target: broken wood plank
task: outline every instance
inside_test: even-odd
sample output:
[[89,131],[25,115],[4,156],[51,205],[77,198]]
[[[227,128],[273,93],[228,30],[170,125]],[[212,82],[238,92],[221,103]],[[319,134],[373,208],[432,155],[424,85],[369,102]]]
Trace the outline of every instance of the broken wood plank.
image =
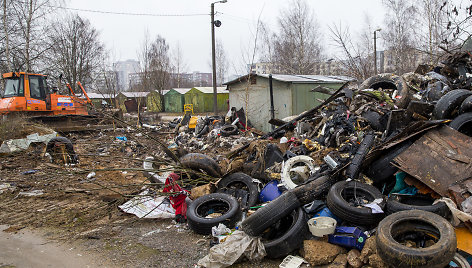
[[459,181],[472,177],[472,171],[470,167],[472,160],[472,138],[461,133],[446,126],[443,126],[437,129],[430,130],[420,138],[412,145],[394,159],[394,165],[422,182],[442,196],[450,197],[448,190],[451,185]]

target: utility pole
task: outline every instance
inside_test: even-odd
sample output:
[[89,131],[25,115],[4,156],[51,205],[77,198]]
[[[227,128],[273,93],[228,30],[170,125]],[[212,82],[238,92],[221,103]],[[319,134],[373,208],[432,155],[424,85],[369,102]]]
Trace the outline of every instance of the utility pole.
[[228,1],[226,0],[222,0],[215,2],[211,3],[211,27],[212,49],[212,74],[213,96],[213,106],[214,114],[217,115],[217,96],[216,75],[216,67],[215,48],[215,26],[220,27],[221,26],[221,22],[217,20],[215,23],[214,16],[214,4],[217,3],[225,3]]
[[374,74],[376,75],[378,74],[377,67],[377,56],[376,52],[377,54],[376,43],[376,38],[377,40],[376,33],[377,31],[381,31],[381,30],[379,27],[378,29],[374,30]]

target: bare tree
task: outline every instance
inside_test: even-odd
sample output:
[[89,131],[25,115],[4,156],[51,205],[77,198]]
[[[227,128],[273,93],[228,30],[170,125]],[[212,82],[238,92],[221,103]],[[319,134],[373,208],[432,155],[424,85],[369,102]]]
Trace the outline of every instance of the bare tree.
[[217,85],[222,85],[225,81],[226,74],[228,67],[228,62],[225,51],[221,40],[216,40],[215,54],[216,66],[217,68],[216,73],[217,81]]
[[174,88],[175,85],[178,89],[179,88],[185,85],[187,81],[184,81],[182,74],[186,72],[188,67],[187,63],[185,61],[182,50],[179,42],[176,47],[173,50],[171,54],[173,75],[171,83]]
[[372,31],[370,26],[368,23],[364,30],[360,35],[357,41],[351,35],[349,27],[344,27],[340,24],[329,27],[331,33],[331,37],[336,47],[338,47],[341,51],[341,57],[336,57],[336,62],[340,64],[345,74],[356,78],[360,80],[363,80],[369,77],[373,74],[373,52],[371,48],[369,35]]
[[10,46],[9,39],[10,34],[12,27],[10,27],[10,22],[11,14],[10,16],[11,11],[7,7],[10,3],[10,1],[4,0],[3,1],[3,21],[2,19],[3,25],[3,29],[5,37],[5,42],[4,44],[6,67],[7,70],[11,70]]
[[91,86],[96,78],[97,79],[103,68],[103,62],[105,51],[104,46],[99,39],[99,34],[87,19],[83,19],[79,15],[71,14],[64,18],[59,19],[51,26],[48,37],[49,46],[54,47],[47,53],[50,65],[51,72],[62,72],[67,82],[74,88],[78,80],[85,86]]
[[417,16],[418,12],[417,8],[411,0],[383,0],[383,4],[386,9],[385,20],[385,26],[382,35],[384,39],[387,50],[385,54],[388,63],[387,66],[393,66],[392,70],[388,70],[401,74],[415,69],[416,67],[418,53],[415,48],[415,39],[417,34],[414,30],[418,22]]
[[287,9],[281,11],[278,20],[279,27],[276,39],[274,37],[274,57],[277,64],[281,67],[282,71],[286,73],[311,74],[316,72],[317,64],[322,60],[322,37],[320,27],[315,18],[314,12],[307,4],[305,0],[291,0]]
[[43,67],[41,58],[46,51],[51,48],[46,41],[44,33],[47,32],[47,18],[51,16],[55,10],[55,5],[59,5],[63,2],[59,0],[26,0],[24,1],[11,1],[11,4],[6,8],[11,8],[13,12],[13,16],[12,17],[15,21],[16,34],[14,38],[10,39],[11,43],[16,43],[11,47],[15,47],[15,49],[10,49],[9,52],[15,69],[24,69],[31,72],[33,68],[39,68]]
[[463,45],[465,41],[469,40],[471,42],[470,36],[472,35],[471,31],[472,25],[472,0],[468,0],[464,2],[466,3],[460,2],[458,5],[457,1],[453,2],[445,1],[441,7],[441,11],[444,11],[446,14],[446,19],[447,23],[446,28],[446,37],[441,47],[448,51],[452,51],[458,49]]
[[140,80],[141,80],[136,89],[143,91],[148,91],[155,90],[161,92],[169,87],[171,67],[171,63],[169,53],[169,46],[164,38],[158,35],[152,43],[146,33],[141,50],[138,56],[141,64]]
[[439,49],[439,46],[442,45],[448,47],[448,45],[444,42],[447,38],[447,15],[445,7],[445,2],[441,0],[416,0],[416,6],[418,6],[419,17],[419,30],[417,34],[418,40],[418,50],[427,55],[429,60],[429,64],[434,65],[438,64],[439,59],[445,52]]

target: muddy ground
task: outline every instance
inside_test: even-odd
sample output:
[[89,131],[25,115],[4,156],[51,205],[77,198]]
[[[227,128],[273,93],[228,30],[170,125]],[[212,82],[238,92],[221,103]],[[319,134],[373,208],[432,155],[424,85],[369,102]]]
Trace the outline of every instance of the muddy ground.
[[[26,151],[0,156],[0,185],[8,183],[13,187],[0,193],[0,224],[10,227],[3,232],[20,235],[31,232],[43,239],[58,245],[59,249],[76,248],[89,257],[90,267],[194,267],[198,260],[208,253],[210,238],[195,234],[184,224],[177,224],[172,220],[139,219],[133,215],[125,214],[116,207],[124,203],[130,196],[138,194],[148,181],[141,171],[142,159],[148,155],[163,155],[155,139],[163,142],[170,138],[169,134],[152,133],[151,138],[140,136],[139,131],[122,130],[69,134],[80,159],[79,165],[66,167],[60,163],[50,163],[48,159],[43,157],[44,145],[33,145]],[[244,263],[235,267],[277,267],[282,260],[267,260],[258,264]],[[100,168],[93,179],[86,179],[89,172]],[[125,143],[116,140],[116,136],[126,136],[129,140]],[[9,248],[16,247],[13,239],[10,245],[4,243],[3,247]],[[14,263],[0,262],[0,267],[9,267]]]

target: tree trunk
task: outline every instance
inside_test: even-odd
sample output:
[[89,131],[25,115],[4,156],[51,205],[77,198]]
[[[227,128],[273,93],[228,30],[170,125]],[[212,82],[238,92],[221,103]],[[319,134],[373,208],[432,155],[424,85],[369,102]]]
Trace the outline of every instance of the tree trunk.
[[6,41],[5,45],[5,49],[7,66],[8,70],[12,71],[11,70],[11,65],[9,49],[9,36],[7,26],[7,11],[6,7],[7,5],[7,1],[5,0],[3,2],[3,9],[4,7],[3,14],[3,22],[5,37],[5,41]]
[[26,71],[29,72],[31,71],[30,54],[30,40],[31,24],[33,13],[33,0],[30,0],[28,4],[29,4],[29,8],[28,15],[26,23],[26,31],[25,46],[26,66]]

